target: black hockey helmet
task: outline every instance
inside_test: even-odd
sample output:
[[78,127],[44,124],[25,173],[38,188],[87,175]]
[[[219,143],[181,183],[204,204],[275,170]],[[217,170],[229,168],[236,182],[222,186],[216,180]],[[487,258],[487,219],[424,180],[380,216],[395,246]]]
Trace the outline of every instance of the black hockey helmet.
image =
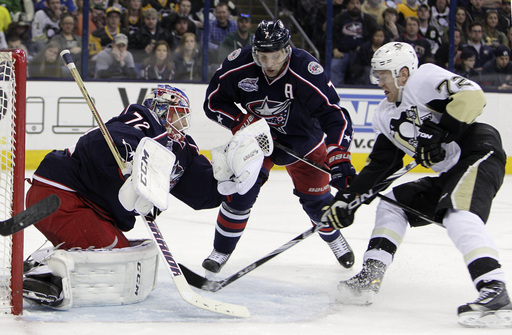
[[290,45],[290,33],[281,20],[277,19],[279,20],[273,21],[267,21],[265,20],[261,21],[256,30],[253,39],[253,51],[268,52],[274,52],[283,49],[289,45]]

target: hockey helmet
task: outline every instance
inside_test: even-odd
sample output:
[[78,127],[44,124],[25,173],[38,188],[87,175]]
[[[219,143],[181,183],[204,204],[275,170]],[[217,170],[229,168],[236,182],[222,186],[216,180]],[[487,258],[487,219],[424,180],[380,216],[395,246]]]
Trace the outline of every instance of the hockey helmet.
[[410,44],[401,42],[389,42],[378,49],[374,54],[371,61],[371,70],[370,77],[372,84],[379,84],[379,77],[376,73],[376,71],[386,70],[390,70],[394,80],[396,88],[398,87],[397,80],[400,76],[400,71],[403,67],[407,67],[409,71],[409,75],[412,75],[414,71],[418,68],[418,60],[417,55],[414,49]]
[[290,31],[285,26],[282,21],[279,19],[275,21],[270,21],[264,20],[260,22],[254,34],[252,51],[253,57],[256,63],[260,66],[262,65],[257,56],[259,52],[269,53],[281,50],[284,50],[286,60],[290,52]]
[[153,115],[165,126],[167,127],[170,134],[181,135],[185,135],[186,131],[190,125],[190,101],[183,91],[175,87],[168,85],[158,85],[157,89],[155,89],[148,94],[143,101],[143,105],[152,111]]

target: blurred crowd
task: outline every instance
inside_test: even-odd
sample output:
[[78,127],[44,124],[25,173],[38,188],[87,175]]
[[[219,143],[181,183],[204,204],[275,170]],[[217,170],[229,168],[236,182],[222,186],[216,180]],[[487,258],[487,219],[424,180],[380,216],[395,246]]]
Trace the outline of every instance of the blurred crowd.
[[[202,48],[206,37],[208,48],[207,80],[230,51],[251,44],[252,32],[259,22],[251,22],[251,13],[243,13],[237,7],[237,1],[210,1],[209,29],[204,29],[204,0],[89,0],[88,26],[87,72],[81,76],[98,79],[138,79],[171,81],[203,81]],[[449,68],[449,44],[450,6],[448,0],[333,0],[331,68],[331,78],[335,86],[352,85],[370,85],[368,74],[373,53],[381,46],[390,41],[402,41],[413,45],[421,64],[429,62]],[[70,78],[70,73],[60,60],[59,54],[62,49],[69,49],[78,68],[82,69],[82,42],[84,27],[84,0],[0,0],[0,49],[23,48],[27,53],[29,61],[29,78]],[[459,0],[456,7],[454,36],[455,50],[453,61],[456,73],[476,81],[485,89],[512,89],[512,64],[509,59],[512,46],[511,0]],[[326,61],[327,15],[327,0],[279,0],[280,14],[285,19],[292,13],[320,53],[320,61],[324,66]]]

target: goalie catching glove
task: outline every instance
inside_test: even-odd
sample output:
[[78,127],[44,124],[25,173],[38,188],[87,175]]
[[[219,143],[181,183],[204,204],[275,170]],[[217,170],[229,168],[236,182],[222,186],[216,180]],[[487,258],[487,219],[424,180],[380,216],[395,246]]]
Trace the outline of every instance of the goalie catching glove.
[[323,208],[323,214],[321,218],[321,222],[327,224],[331,227],[335,229],[341,229],[349,226],[353,223],[354,219],[354,215],[353,211],[350,207],[351,202],[356,199],[356,195],[353,193],[345,191],[339,191],[334,200],[331,204]]
[[419,133],[417,138],[418,144],[416,150],[415,161],[425,167],[429,168],[437,163],[441,162],[446,157],[446,152],[442,145],[445,140],[447,133],[435,123],[427,119],[419,129]]
[[273,144],[269,126],[264,119],[262,119],[245,127],[237,132],[227,144],[212,149],[211,154],[214,177],[218,182],[218,192],[224,195],[230,195],[235,193],[246,194],[252,187],[255,183],[260,172],[263,162],[265,156],[270,156],[273,150]]

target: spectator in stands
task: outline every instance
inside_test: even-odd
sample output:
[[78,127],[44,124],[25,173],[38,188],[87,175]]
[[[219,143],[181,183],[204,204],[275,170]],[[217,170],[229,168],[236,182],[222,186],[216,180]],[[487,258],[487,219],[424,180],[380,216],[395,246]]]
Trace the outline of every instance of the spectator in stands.
[[483,40],[485,44],[490,46],[494,49],[500,45],[506,44],[506,35],[502,32],[497,29],[498,23],[498,14],[497,10],[490,9],[486,11],[482,27],[483,29]]
[[431,9],[431,17],[430,22],[437,30],[441,34],[443,34],[445,28],[449,26],[449,22],[450,10],[449,6],[447,4],[447,0],[436,0],[434,4]]
[[121,11],[116,7],[109,7],[106,11],[106,23],[105,27],[93,31],[89,39],[89,55],[95,55],[100,52],[104,48],[112,43],[113,39],[116,35],[121,33],[126,35],[125,31],[120,26]]
[[[467,12],[465,8],[458,6],[460,7],[456,7],[455,16],[455,27],[459,29],[461,34],[461,43],[466,43],[467,41],[468,36],[469,32],[469,21]],[[445,28],[443,32],[443,36],[448,36],[449,32],[449,26]]]
[[178,47],[183,36],[187,31],[188,33],[188,25],[189,21],[187,17],[183,16],[178,16],[175,21],[170,36],[170,43],[169,43],[172,51],[174,52],[177,47]]
[[[90,0],[89,17],[88,28],[89,32],[91,32],[104,27],[106,23],[106,18],[104,4],[103,0]],[[77,10],[75,15],[77,19],[76,35],[82,36],[83,28],[83,22],[84,0],[76,0]]]
[[145,0],[144,3],[142,10],[144,11],[150,8],[152,8],[156,9],[159,14],[159,17],[162,18],[177,11],[177,5],[178,1],[176,0]]
[[494,50],[494,58],[488,61],[484,64],[479,83],[483,89],[512,90],[512,63],[510,60],[511,50],[507,46],[501,45]]
[[[105,10],[109,7],[117,7],[122,12],[124,12],[126,9],[125,4],[125,0],[108,0],[108,1],[104,6],[104,10]],[[103,1],[105,0],[101,0]]]
[[387,7],[384,3],[384,1],[382,0],[367,0],[365,1],[364,1],[361,7],[361,11],[364,13],[371,15],[375,18],[378,24],[381,25],[384,23],[382,14]]
[[507,40],[506,44],[512,51],[512,26],[508,29],[507,34]]
[[333,56],[331,64],[331,79],[334,85],[338,87],[345,84],[349,66],[359,47],[365,42],[370,40],[371,34],[378,25],[375,19],[370,15],[361,12],[361,4],[360,0],[344,0],[347,10],[337,15],[333,21]]
[[[311,40],[318,50],[320,54],[320,59],[321,63],[325,63],[325,52],[326,48],[325,43],[326,39],[327,17],[327,4],[325,3],[318,8],[317,13],[315,20],[315,27],[313,31],[312,36],[309,36]],[[333,13],[332,17],[335,17],[341,12],[345,9],[344,0],[333,0],[333,7],[332,11]]]
[[[122,12],[121,17],[121,26],[125,32],[126,32],[131,39],[131,35],[143,26],[144,22],[142,7],[142,0],[127,0],[127,6],[126,10]],[[149,8],[154,10],[158,14],[157,9]]]
[[[60,7],[62,11],[71,12],[75,12],[77,9],[76,4],[75,6],[74,0],[59,0],[59,7]],[[35,11],[48,8],[50,7],[50,0],[33,0],[34,4],[34,7]]]
[[29,21],[25,21],[25,15],[21,15],[16,18],[20,21],[13,21],[8,27],[6,33],[6,37],[14,35],[19,36],[20,39],[23,45],[27,48],[29,58],[35,54],[32,49],[32,43],[30,35],[31,26]]
[[483,30],[481,22],[474,22],[470,24],[470,30],[467,43],[463,45],[463,49],[467,48],[471,50],[475,56],[475,71],[481,71],[485,63],[493,57],[493,49],[489,46],[484,43],[482,38],[483,34]]
[[442,42],[440,33],[434,26],[430,24],[430,6],[426,3],[422,3],[418,8],[419,30],[419,34],[424,38],[428,40],[431,45],[431,50],[432,54],[435,54],[439,47]]
[[14,35],[6,35],[6,41],[8,50],[9,49],[23,49],[28,57],[27,58],[30,62],[30,58],[27,47],[23,44],[21,38],[17,35],[12,34]]
[[371,61],[374,53],[386,42],[385,37],[384,29],[379,25],[374,31],[371,36],[371,40],[361,45],[357,53],[357,57],[355,57],[354,66],[351,67],[352,69],[351,73],[353,78],[352,83],[358,85],[371,85],[370,79]]
[[114,38],[114,40],[110,47],[108,47],[98,53],[96,60],[95,73],[95,79],[136,79],[137,77],[134,60],[132,54],[127,50],[128,46],[128,38],[125,34],[119,33]]
[[405,31],[404,27],[397,23],[398,19],[398,13],[396,9],[392,7],[388,7],[382,14],[384,23],[383,26],[385,35],[388,42],[393,41],[400,37]]
[[76,25],[76,19],[72,13],[67,12],[62,14],[59,22],[60,32],[49,40],[56,42],[59,46],[59,55],[62,50],[66,49],[70,51],[72,57],[76,64],[79,71],[81,70],[81,60],[82,42],[82,38],[74,33]]
[[44,48],[37,53],[28,64],[28,76],[32,78],[58,78],[62,77],[62,63],[60,62],[59,51],[59,45],[55,42],[49,41],[44,47]]
[[186,81],[198,81],[202,80],[202,55],[200,52],[195,35],[187,32],[183,36],[178,47],[175,52],[173,58],[174,58],[175,80]]
[[58,32],[59,28],[59,20],[62,13],[60,0],[46,0],[48,4],[48,8],[41,9],[36,12],[32,24],[32,36],[33,46],[34,52],[38,52],[43,48],[50,38],[54,36]]
[[470,6],[466,8],[468,13],[469,21],[470,23],[479,21],[483,22],[486,9],[486,8],[483,7],[484,0],[470,0]]
[[512,0],[502,0],[501,5],[498,11],[499,15],[499,21],[497,29],[501,31],[506,34],[508,30],[509,27],[511,27],[512,19],[511,14],[512,16],[511,1]]
[[153,8],[148,9],[143,12],[143,25],[129,37],[129,49],[133,56],[136,64],[141,64],[145,58],[147,58],[152,52],[158,40],[170,41],[170,34],[158,25],[158,12]]
[[[449,35],[444,35],[443,42],[440,47],[435,54],[435,63],[439,66],[449,70],[449,54],[450,46]],[[456,66],[461,62],[462,46],[461,33],[459,28],[455,27],[454,30],[454,66]]]
[[460,61],[455,67],[455,73],[460,75],[473,81],[480,82],[480,74],[474,69],[475,61],[475,56],[470,50],[466,49],[461,53],[460,57]]
[[155,46],[149,56],[145,59],[143,64],[141,76],[142,79],[151,80],[155,80],[170,81],[174,76],[174,64],[172,60],[172,56],[170,47],[168,43],[164,40],[160,40],[156,42]]
[[10,14],[7,8],[0,6],[0,31],[4,32],[12,21],[11,15]]
[[197,33],[196,22],[193,18],[190,11],[192,5],[190,0],[181,0],[178,5],[178,10],[176,13],[172,13],[162,18],[160,25],[166,30],[171,31],[174,27],[175,22],[179,17],[183,17],[187,18],[188,22],[188,29],[187,31],[195,34]]
[[231,52],[235,50],[246,46],[252,44],[253,34],[250,32],[251,28],[251,20],[249,14],[240,13],[237,20],[237,30],[227,35],[222,42],[219,50],[218,57],[218,62],[222,62],[227,56]]
[[406,18],[405,33],[396,41],[404,42],[412,45],[416,52],[418,59],[419,65],[427,63],[433,63],[434,61],[433,54],[432,56],[430,43],[424,38],[420,36],[419,31],[419,19],[416,17],[409,16],[411,17]]
[[210,53],[216,54],[224,38],[230,33],[236,31],[237,27],[236,23],[230,19],[230,13],[229,8],[227,3],[223,2],[219,2],[215,7],[215,15],[216,19],[210,22],[208,41],[209,49]]
[[411,16],[417,18],[418,2],[417,0],[406,0],[401,2],[401,3],[397,5],[398,16],[398,20],[397,22],[402,25],[405,26],[405,19]]

